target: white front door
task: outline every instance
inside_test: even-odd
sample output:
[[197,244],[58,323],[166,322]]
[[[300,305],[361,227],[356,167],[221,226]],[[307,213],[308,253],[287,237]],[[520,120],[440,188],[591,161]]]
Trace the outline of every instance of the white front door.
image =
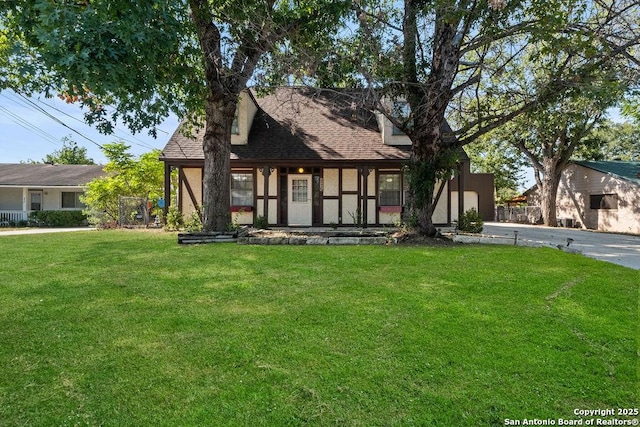
[[312,226],[312,189],[311,185],[312,179],[312,175],[299,175],[288,175],[288,189],[289,193],[288,216],[288,225],[295,226]]

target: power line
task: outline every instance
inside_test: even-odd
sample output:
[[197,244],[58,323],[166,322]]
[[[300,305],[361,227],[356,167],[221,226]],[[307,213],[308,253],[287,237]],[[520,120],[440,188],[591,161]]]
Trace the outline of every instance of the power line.
[[[126,130],[121,128],[115,127],[114,130],[113,135],[120,139],[133,145],[136,145],[143,148],[152,150],[158,148],[145,142]],[[38,98],[34,98],[37,102],[70,118],[84,125],[88,125],[85,121],[78,118],[66,112],[52,104],[46,102]],[[162,129],[157,128],[158,131],[167,135],[170,133]]]
[[56,122],[75,133],[81,137],[92,143],[102,149],[103,146],[67,124],[35,103],[25,96],[21,94],[16,94],[23,99],[35,108],[35,109]]
[[[8,90],[0,93],[6,99],[22,108],[36,111],[83,138],[100,148],[103,148],[103,146],[68,123],[57,116],[62,115],[85,126],[90,126],[83,120],[67,112],[53,104],[46,102],[38,97],[31,99],[22,94]],[[10,111],[10,109],[3,107],[1,111],[10,118],[13,122],[35,134],[40,136],[49,142],[59,145],[57,138],[52,135],[26,119]],[[129,132],[118,127],[114,127],[113,136],[119,139],[136,146],[152,150],[158,148],[138,138]],[[158,132],[169,135],[169,132],[159,128],[155,128]]]
[[[126,142],[145,148],[150,149],[154,149],[155,147],[145,143],[137,138],[133,135],[128,132],[115,128],[113,135]],[[66,112],[61,109],[38,98],[35,98],[37,102],[58,112],[84,125],[88,125],[85,121],[78,118]],[[140,142],[133,141],[121,135],[126,134]]]
[[12,121],[18,125],[26,130],[39,136],[51,143],[55,145],[59,145],[59,142],[54,136],[24,119],[24,118],[5,107],[0,105],[0,110]]

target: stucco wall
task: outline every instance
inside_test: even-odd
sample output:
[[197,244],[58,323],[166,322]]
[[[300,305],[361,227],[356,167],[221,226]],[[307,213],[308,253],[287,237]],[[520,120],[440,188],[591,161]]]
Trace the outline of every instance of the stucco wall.
[[[572,164],[562,174],[557,196],[557,218],[571,218],[581,224],[586,228],[596,230],[640,234],[640,188],[635,184],[595,170],[578,165]],[[618,209],[590,209],[590,195],[617,194],[618,198]]]
[[255,104],[249,95],[245,93],[242,93],[239,99],[237,108],[238,124],[238,128],[239,134],[231,134],[231,145],[246,145],[248,141],[248,137],[250,130],[257,108]]
[[[202,204],[202,170],[199,168],[184,168],[182,169],[185,179],[189,184],[199,206]],[[193,213],[197,211],[195,206],[191,199],[185,182],[182,182],[179,193],[180,201],[185,218],[189,218]]]
[[342,191],[357,191],[358,187],[357,176],[358,178],[358,173],[357,169],[342,169]]
[[[449,222],[448,215],[448,187],[449,183],[446,183],[442,192],[442,194],[434,210],[432,218],[434,224],[446,224]],[[438,189],[441,182],[437,182],[435,188]]]
[[343,196],[341,218],[342,216],[342,224],[355,224],[355,220],[357,216],[358,200],[358,196],[354,194],[347,194]]
[[[478,211],[478,204],[479,198],[477,193],[473,191],[464,191],[464,210],[465,212],[471,209]],[[458,191],[451,191],[451,221],[458,221]]]
[[339,196],[339,169],[323,169],[323,196]]
[[323,202],[323,219],[324,223],[328,225],[333,223],[334,224],[338,224],[340,215],[339,210],[339,201],[336,199],[325,199]]

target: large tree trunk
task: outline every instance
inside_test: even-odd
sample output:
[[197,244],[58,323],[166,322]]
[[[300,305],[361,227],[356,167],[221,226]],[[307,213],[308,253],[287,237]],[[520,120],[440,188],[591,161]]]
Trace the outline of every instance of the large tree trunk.
[[410,225],[414,226],[419,234],[431,237],[435,235],[436,231],[433,221],[433,213],[435,208],[433,198],[435,190],[435,183],[436,175],[433,169],[426,171],[422,168],[428,161],[412,161],[409,167],[410,184],[408,206],[408,218],[406,219]]
[[203,141],[204,161],[203,184],[203,201],[202,212],[203,227],[205,231],[226,231],[231,222],[230,205],[230,149],[231,129],[237,103],[223,97],[211,95],[207,98],[206,112],[205,133]]
[[437,180],[445,177],[453,166],[451,154],[454,148],[451,141],[443,139],[442,130],[446,108],[452,96],[451,88],[457,72],[459,59],[459,50],[455,42],[456,28],[457,24],[450,19],[442,19],[448,14],[442,9],[437,9],[436,14],[437,22],[434,36],[431,69],[425,86],[418,82],[417,45],[418,34],[417,13],[421,3],[413,0],[404,0],[405,14],[403,22],[404,43],[403,52],[404,78],[406,83],[405,94],[411,110],[413,122],[405,132],[413,142],[409,167],[410,181],[409,210],[410,220],[416,227],[419,233],[428,236],[434,236],[436,231],[432,218],[435,207],[434,193]]
[[543,173],[539,184],[540,190],[542,216],[544,225],[555,227],[557,226],[557,206],[556,199],[562,170],[555,159],[544,158],[543,161]]

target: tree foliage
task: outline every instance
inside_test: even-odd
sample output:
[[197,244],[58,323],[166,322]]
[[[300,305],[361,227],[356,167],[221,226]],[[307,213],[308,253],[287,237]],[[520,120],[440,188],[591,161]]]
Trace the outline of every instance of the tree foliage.
[[44,163],[59,164],[92,165],[96,163],[92,159],[87,156],[87,149],[84,147],[79,147],[78,144],[69,137],[65,137],[62,139],[63,145],[59,150],[55,150],[53,153],[47,154],[43,161]]
[[524,181],[524,169],[528,164],[525,157],[518,149],[507,143],[507,139],[503,131],[507,131],[506,127],[502,127],[480,138],[475,142],[464,147],[471,161],[471,171],[474,173],[489,173],[493,174],[496,194],[496,202],[501,203],[515,196],[519,193],[519,189]]
[[595,130],[595,136],[602,142],[595,153],[590,153],[580,158],[600,160],[640,161],[640,124],[628,122],[613,122],[608,120]]
[[[313,53],[297,52],[298,65],[293,70],[294,81],[308,81],[312,85],[356,85],[366,89],[359,102],[382,113],[412,140],[410,168],[415,168],[418,179],[411,181],[409,213],[417,219],[419,232],[430,234],[436,230],[432,223],[434,185],[438,177],[450,174],[453,163],[446,161],[463,147],[523,114],[556,102],[569,92],[576,91],[597,72],[614,71],[625,81],[632,80],[638,67],[638,17],[640,5],[633,0],[615,0],[607,3],[576,0],[490,1],[448,0],[391,2],[359,0],[353,3],[354,17],[350,29],[338,35],[328,50],[314,45]],[[526,61],[536,61],[536,56],[544,60],[552,71],[545,74],[531,73],[521,65]],[[292,78],[286,71],[291,65],[283,61],[281,77]],[[399,102],[406,103],[407,108],[396,108]],[[449,130],[445,117],[454,128]],[[305,80],[305,72],[313,77]]]
[[605,119],[606,110],[617,102],[620,96],[620,89],[617,82],[601,81],[582,86],[580,92],[567,92],[565,96],[554,103],[539,107],[511,122],[508,126],[509,131],[505,140],[518,149],[526,156],[534,170],[536,182],[541,196],[542,217],[545,225],[553,226],[557,225],[556,214],[556,195],[562,172],[577,152],[581,151],[583,156],[594,156],[588,153],[597,152],[602,144],[602,140],[595,133],[596,129]]
[[[433,0],[327,2],[318,0],[214,2],[206,0],[169,1],[147,0],[133,3],[123,0],[102,0],[63,2],[51,0],[7,0],[0,15],[0,26],[10,60],[0,60],[3,70],[1,84],[25,91],[44,90],[89,107],[88,119],[107,132],[117,118],[134,130],[155,126],[170,110],[204,125],[204,228],[224,230],[229,222],[229,160],[231,127],[239,95],[258,69],[278,68],[256,79],[263,82],[302,81],[311,74],[315,85],[359,85],[367,90],[359,102],[382,113],[412,140],[410,168],[416,168],[410,191],[410,214],[416,218],[421,233],[435,233],[432,218],[435,181],[451,173],[451,159],[462,147],[526,112],[545,108],[571,92],[578,92],[599,73],[624,81],[637,81],[640,4],[635,0],[586,1],[580,0],[511,0],[507,1]],[[521,67],[522,57],[548,65],[549,73],[535,74]],[[352,20],[340,29],[341,15],[352,9]],[[396,108],[396,101],[407,102],[408,109]],[[456,126],[450,131],[445,123],[445,116]],[[294,56],[295,62],[278,60]]]
[[93,180],[86,185],[82,201],[87,207],[85,211],[92,223],[102,225],[118,222],[118,198],[121,196],[138,197],[156,201],[163,196],[164,174],[164,166],[158,159],[161,150],[154,150],[137,157],[128,152],[130,147],[121,141],[103,145],[103,151],[108,160],[103,169],[108,175]]
[[52,95],[59,94],[69,102],[79,102],[88,109],[86,119],[104,132],[111,132],[115,121],[120,120],[135,132],[150,127],[152,135],[156,126],[171,112],[186,118],[189,125],[204,126],[204,198],[203,203],[205,229],[224,230],[230,221],[229,166],[231,128],[239,94],[253,75],[265,53],[278,48],[293,36],[305,39],[331,34],[347,4],[343,2],[328,2],[316,0],[276,1],[243,0],[238,2],[201,0],[173,1],[145,0],[134,2],[122,0],[102,0],[61,2],[52,0],[7,0],[0,18],[0,27],[12,42],[10,65],[2,84],[20,91],[44,91]]

